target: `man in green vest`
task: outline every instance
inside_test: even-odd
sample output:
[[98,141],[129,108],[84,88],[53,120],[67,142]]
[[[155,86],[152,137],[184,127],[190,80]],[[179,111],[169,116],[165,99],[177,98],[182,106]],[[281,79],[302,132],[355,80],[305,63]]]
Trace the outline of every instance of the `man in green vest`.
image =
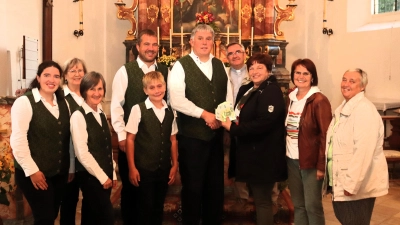
[[199,24],[192,31],[190,41],[192,52],[178,60],[171,71],[168,81],[168,88],[171,106],[178,112],[178,136],[179,170],[181,174],[182,188],[181,192],[183,224],[194,224],[198,225],[201,220],[203,224],[221,225],[224,195],[223,190],[224,158],[223,149],[223,130],[215,117],[215,110],[219,104],[225,101],[232,101],[232,92],[230,83],[223,64],[219,59],[215,58],[210,54],[214,43],[214,31],[209,25]]
[[136,47],[138,51],[138,56],[136,60],[127,63],[118,70],[114,78],[112,88],[111,113],[112,126],[117,134],[119,143],[118,164],[119,172],[123,186],[121,192],[121,212],[124,225],[130,225],[135,224],[135,202],[134,198],[135,188],[129,181],[129,171],[125,152],[126,140],[126,135],[125,126],[129,117],[132,107],[137,104],[145,101],[147,97],[143,90],[142,79],[145,73],[152,71],[158,71],[162,73],[165,80],[167,80],[168,72],[168,68],[165,66],[156,62],[156,58],[158,49],[157,35],[153,30],[146,29],[139,33]]

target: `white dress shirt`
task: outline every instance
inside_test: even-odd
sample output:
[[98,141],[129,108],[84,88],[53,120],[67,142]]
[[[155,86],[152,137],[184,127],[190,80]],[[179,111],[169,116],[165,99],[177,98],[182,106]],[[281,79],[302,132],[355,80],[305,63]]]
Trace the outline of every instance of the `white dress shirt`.
[[[140,108],[138,104],[137,104],[132,107],[132,109],[126,126],[125,131],[133,134],[137,134],[138,130],[138,127],[141,120],[141,112]],[[163,106],[164,107],[160,108],[155,107],[153,103],[147,98],[145,101],[145,105],[147,109],[148,109],[152,108],[155,114],[160,122],[161,123],[163,122],[165,115],[165,109],[168,109],[167,103],[163,100],[162,99]],[[176,122],[176,114],[173,110],[174,117],[173,124],[172,122],[172,127],[171,136],[177,134],[178,130]]]
[[[108,177],[102,169],[89,151],[87,143],[88,141],[87,125],[83,114],[79,111],[75,111],[71,117],[71,134],[75,150],[75,154],[79,161],[85,168],[89,173],[97,178],[102,185],[107,181]],[[99,113],[103,113],[105,117],[106,116],[103,111],[100,103],[97,107],[97,111],[95,111],[89,106],[85,102],[81,105],[86,115],[87,114],[92,113],[98,123],[102,126],[101,118]],[[117,180],[115,169],[116,164],[113,159],[113,180]],[[108,124],[105,125],[108,126]]]
[[[200,118],[202,113],[204,109],[197,107],[193,102],[186,98],[185,93],[186,86],[185,81],[185,73],[182,66],[178,60],[174,65],[168,78],[168,82],[167,83],[168,87],[169,101],[172,107],[176,110],[182,113],[196,118]],[[212,64],[212,60],[213,56],[210,54],[209,60],[205,62],[201,62],[198,56],[195,55],[193,50],[189,55],[194,61],[199,68],[205,75],[211,81],[213,71]],[[226,73],[227,79],[227,88],[226,101],[233,103],[231,82],[229,77]],[[209,113],[215,113],[214,111]],[[224,68],[226,67],[222,64]]]
[[[71,95],[72,97],[79,106],[81,106],[84,101],[84,99],[80,96],[76,94],[77,93],[71,91],[67,85],[63,85],[64,95],[64,96]],[[71,135],[70,144],[70,160],[71,164],[69,165],[73,166],[74,169],[75,167],[75,154],[74,147],[72,141],[72,137]],[[73,174],[75,171],[72,172]],[[71,174],[71,170],[70,172]],[[71,154],[72,153],[74,154]]]
[[[10,138],[10,142],[13,152],[15,158],[21,166],[24,171],[26,177],[27,177],[39,171],[39,169],[35,162],[31,156],[27,135],[29,128],[30,122],[32,118],[33,113],[31,104],[27,96],[22,96],[17,98],[13,105],[11,109],[11,120],[12,132]],[[38,88],[33,88],[32,92],[35,102],[42,101],[44,105],[55,118],[59,119],[59,107],[57,103],[57,99],[55,94],[53,94],[53,106],[42,97],[39,92]],[[70,165],[69,172],[74,174],[74,164],[73,160],[70,160]],[[74,155],[70,148],[70,155]]]
[[[114,130],[117,133],[119,142],[126,139],[126,135],[124,117],[124,111],[122,107],[125,102],[125,93],[127,89],[128,85],[128,77],[127,72],[125,66],[122,66],[116,73],[113,80],[112,89],[112,96],[110,108],[111,112],[111,119]],[[146,75],[147,72],[155,71],[157,65],[155,61],[149,68],[138,56],[136,60],[138,65]]]

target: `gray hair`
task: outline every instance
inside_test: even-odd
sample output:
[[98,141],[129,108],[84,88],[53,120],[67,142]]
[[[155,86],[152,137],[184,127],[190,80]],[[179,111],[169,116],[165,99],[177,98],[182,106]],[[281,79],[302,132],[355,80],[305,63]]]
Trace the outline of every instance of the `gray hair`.
[[206,24],[199,24],[192,30],[190,39],[193,39],[195,35],[198,31],[207,31],[211,33],[212,35],[212,39],[214,42],[215,34],[215,33],[212,27]]
[[364,93],[366,91],[366,87],[368,83],[368,77],[366,72],[359,68],[355,68],[353,69],[349,69],[344,73],[351,72],[356,72],[360,74],[361,78],[361,87],[365,88],[364,89]]
[[243,51],[245,51],[245,47],[240,43],[236,42],[233,42],[229,44],[226,46],[226,50],[227,49],[232,46],[237,45],[239,45]]

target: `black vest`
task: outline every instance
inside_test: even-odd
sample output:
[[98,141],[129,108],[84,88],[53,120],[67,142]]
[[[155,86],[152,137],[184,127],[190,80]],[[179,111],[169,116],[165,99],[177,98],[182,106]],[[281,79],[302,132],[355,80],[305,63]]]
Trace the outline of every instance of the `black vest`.
[[165,116],[162,123],[159,121],[152,108],[147,109],[145,103],[143,102],[139,104],[141,112],[141,118],[135,140],[135,166],[138,168],[150,171],[154,171],[160,168],[166,170],[171,168],[171,142],[170,140],[174,116],[171,108],[165,109]]
[[80,106],[78,104],[74,99],[71,94],[67,94],[69,95],[65,95],[65,99],[66,99],[68,103],[70,108],[71,114],[71,116],[73,112],[79,109]]
[[[140,69],[136,60],[126,63],[125,66],[127,73],[128,81],[128,85],[125,94],[125,102],[123,106],[124,114],[124,120],[127,124],[132,107],[137,104],[145,101],[147,97],[145,93],[144,94],[142,79],[144,74],[141,68]],[[167,82],[168,71],[168,67],[162,64],[157,63],[156,71],[161,72],[164,77],[165,82]],[[166,91],[164,99],[166,100],[167,94]]]
[[[188,55],[183,57],[179,60],[185,73],[185,82],[186,86],[185,93],[186,98],[193,102],[197,106],[209,112],[214,113],[219,104],[226,101],[228,78],[224,67],[222,63],[219,59],[213,58],[212,61],[213,72],[211,81],[205,75],[198,67],[192,58]],[[205,124],[204,120],[200,118],[195,118],[178,112],[178,122],[179,134],[190,137],[206,141],[210,140],[215,136],[215,132]]]
[[[113,179],[113,167],[112,154],[111,135],[105,115],[102,113],[100,113],[102,125],[99,124],[93,114],[94,113],[90,113],[86,114],[83,108],[81,106],[78,110],[82,113],[85,119],[87,128],[88,138],[87,143],[89,151],[102,169],[111,180]],[[86,170],[76,157],[76,163],[75,167],[77,172],[80,171],[86,171]]]
[[[57,120],[45,106],[42,101],[35,102],[32,92],[28,92],[25,94],[28,98],[32,108],[32,118],[29,125],[29,129],[27,133],[27,137],[30,151],[32,157],[41,172],[47,177],[51,177],[60,174],[67,174],[69,169],[70,162],[69,153],[70,132],[69,109],[64,99],[57,99],[57,103],[59,108],[59,117]],[[22,170],[22,168],[15,159],[15,167]]]

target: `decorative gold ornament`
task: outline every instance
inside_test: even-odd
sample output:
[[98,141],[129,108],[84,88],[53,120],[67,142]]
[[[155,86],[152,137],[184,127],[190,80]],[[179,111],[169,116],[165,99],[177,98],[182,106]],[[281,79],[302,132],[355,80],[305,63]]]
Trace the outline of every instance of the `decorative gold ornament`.
[[171,14],[170,6],[168,5],[162,5],[160,11],[161,9],[161,18],[164,19],[165,22],[168,23],[170,22],[171,15],[170,12]]
[[245,25],[247,25],[248,21],[251,20],[252,9],[250,5],[246,4],[246,6],[245,4],[243,8],[242,6],[241,13],[241,17],[244,21]]
[[254,6],[254,10],[255,18],[256,20],[261,23],[265,18],[266,17],[265,13],[265,9],[266,9],[262,4],[258,4],[255,8]]
[[126,40],[135,40],[136,38],[136,19],[134,15],[134,11],[136,11],[138,4],[138,0],[133,0],[132,5],[131,7],[125,7],[126,4],[121,1],[123,0],[118,0],[117,4],[116,2],[115,4],[117,8],[117,18],[121,20],[129,20],[131,24],[131,29],[128,30]]
[[281,8],[279,5],[279,0],[275,0],[275,4],[274,7],[277,13],[277,15],[276,19],[274,23],[274,32],[277,40],[283,40],[285,39],[284,34],[284,32],[279,29],[280,23],[283,21],[292,21],[294,18],[294,10],[297,6],[298,5],[293,2],[296,0],[289,0],[289,4],[286,5],[286,8]]
[[147,7],[146,12],[147,10],[147,18],[150,19],[151,23],[153,23],[158,17],[159,11],[159,7],[153,4],[151,4],[151,5]]

